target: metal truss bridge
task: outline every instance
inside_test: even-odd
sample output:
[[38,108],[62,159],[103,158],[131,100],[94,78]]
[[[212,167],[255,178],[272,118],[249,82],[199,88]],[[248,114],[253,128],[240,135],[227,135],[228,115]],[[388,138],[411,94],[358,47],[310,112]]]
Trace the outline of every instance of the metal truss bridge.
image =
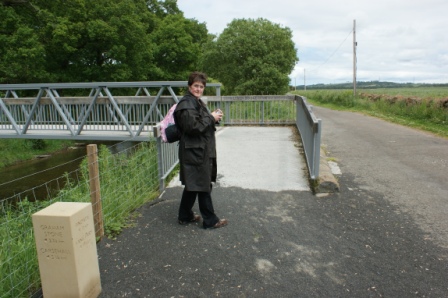
[[[181,88],[185,91],[188,87],[186,81],[160,81],[158,82],[109,82],[75,83],[27,84],[0,84],[0,138],[49,139],[139,141],[146,141],[153,136],[154,127],[161,121],[171,105],[179,100],[173,88]],[[221,84],[211,83],[206,85],[216,89],[216,96],[220,96],[220,90]]]

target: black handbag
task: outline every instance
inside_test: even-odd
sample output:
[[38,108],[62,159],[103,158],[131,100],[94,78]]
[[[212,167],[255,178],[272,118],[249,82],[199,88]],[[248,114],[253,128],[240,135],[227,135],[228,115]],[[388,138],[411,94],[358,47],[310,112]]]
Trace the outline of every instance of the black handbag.
[[165,130],[166,138],[168,143],[172,143],[180,140],[181,134],[179,130],[178,129],[176,124],[172,123],[167,126]]

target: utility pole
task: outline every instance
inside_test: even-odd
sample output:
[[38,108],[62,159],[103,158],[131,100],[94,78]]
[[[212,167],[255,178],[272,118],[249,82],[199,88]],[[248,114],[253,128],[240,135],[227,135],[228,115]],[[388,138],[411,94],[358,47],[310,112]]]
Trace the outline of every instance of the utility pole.
[[356,95],[356,83],[357,79],[356,75],[357,69],[356,47],[357,47],[356,36],[356,20],[354,20],[353,23],[353,92],[354,98]]
[[306,80],[305,71],[305,67],[304,69],[304,89],[306,92]]

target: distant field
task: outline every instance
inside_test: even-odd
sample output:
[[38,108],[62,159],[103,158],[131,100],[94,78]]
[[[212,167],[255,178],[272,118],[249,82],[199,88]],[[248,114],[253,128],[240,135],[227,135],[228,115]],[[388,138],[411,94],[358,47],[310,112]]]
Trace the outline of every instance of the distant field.
[[[357,94],[369,94],[384,95],[395,96],[412,97],[416,97],[426,99],[433,99],[448,98],[448,87],[412,87],[408,88],[387,88],[361,89],[357,89]],[[307,90],[299,90],[292,92],[307,97],[307,94],[313,94],[317,92],[348,93],[353,92],[352,89],[311,89]]]
[[413,88],[389,88],[367,89],[358,89],[356,93],[363,94],[361,93],[378,94],[389,95],[393,96],[397,96],[399,95],[405,97],[417,97],[425,99],[448,98],[448,87],[415,87]]

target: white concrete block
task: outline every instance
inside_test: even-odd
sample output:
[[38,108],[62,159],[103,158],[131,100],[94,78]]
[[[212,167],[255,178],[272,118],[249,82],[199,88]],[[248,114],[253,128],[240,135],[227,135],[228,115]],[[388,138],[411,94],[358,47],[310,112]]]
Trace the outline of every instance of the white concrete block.
[[58,297],[76,297],[83,298],[98,297],[101,291],[101,285],[93,218],[92,205],[88,203],[57,202],[32,215],[33,224],[43,293],[45,298]]

